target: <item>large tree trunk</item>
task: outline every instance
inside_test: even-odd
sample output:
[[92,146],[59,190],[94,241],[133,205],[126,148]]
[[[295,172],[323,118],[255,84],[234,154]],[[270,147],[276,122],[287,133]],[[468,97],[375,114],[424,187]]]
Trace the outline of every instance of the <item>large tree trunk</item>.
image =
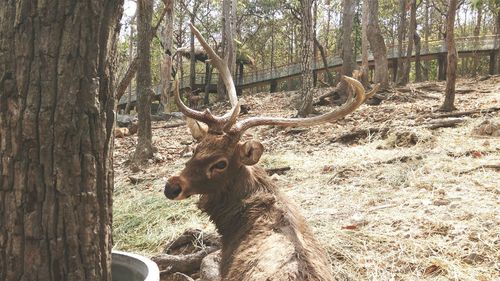
[[314,42],[313,33],[314,35],[312,17],[312,0],[300,0],[301,5],[302,17],[301,16],[302,24],[302,44],[301,67],[302,72],[301,79],[302,84],[301,87],[301,100],[299,105],[298,114],[299,116],[304,117],[308,115],[312,112],[312,101],[314,92],[313,87],[313,54],[314,48],[313,46]]
[[414,38],[416,30],[416,8],[417,10],[416,0],[410,0],[410,20],[407,37],[407,47],[406,56],[403,61],[403,65],[402,74],[398,83],[400,85],[405,85],[409,82],[409,78],[411,67],[411,58],[413,50]]
[[136,164],[142,163],[153,156],[151,119],[151,100],[153,93],[151,86],[151,60],[150,62],[151,50],[150,46],[151,38],[151,23],[153,7],[153,3],[148,0],[138,0],[138,63],[137,78],[138,95],[137,99],[138,121],[138,137],[137,144],[133,159]]
[[446,42],[447,50],[447,69],[446,80],[445,99],[443,104],[440,110],[447,111],[452,111],[456,109],[454,105],[455,93],[456,72],[457,62],[457,52],[455,47],[454,34],[454,25],[457,6],[457,0],[449,0],[447,16]]
[[399,7],[400,5],[400,20],[398,28],[398,50],[397,69],[396,74],[397,74],[394,78],[394,82],[399,82],[404,74],[403,71],[404,71],[403,66],[404,61],[403,46],[403,42],[405,38],[406,24],[406,9],[407,1],[409,0],[400,0]]
[[374,77],[375,83],[381,83],[380,89],[383,90],[387,89],[389,86],[389,75],[388,68],[387,51],[385,43],[380,30],[378,16],[378,0],[364,0],[369,2],[369,12],[367,22],[368,22],[367,29],[367,36],[374,56],[375,66],[375,70]]
[[111,280],[111,208],[113,184],[113,158],[112,154],[115,104],[113,93],[116,41],[122,10],[122,0],[94,1],[80,1],[65,5],[53,0],[41,1],[20,0],[16,1],[3,1],[0,11],[0,253],[0,281]]
[[162,91],[160,101],[164,111],[166,113],[170,112],[170,102],[171,82],[172,70],[173,40],[173,28],[174,16],[175,0],[165,0],[164,2],[167,10],[166,13],[165,27],[162,34],[163,43],[165,51],[161,65],[161,77]]

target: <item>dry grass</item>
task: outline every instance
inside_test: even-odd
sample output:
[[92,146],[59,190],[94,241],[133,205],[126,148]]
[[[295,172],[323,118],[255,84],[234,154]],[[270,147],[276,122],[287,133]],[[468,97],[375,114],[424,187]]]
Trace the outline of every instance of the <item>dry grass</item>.
[[[486,168],[473,169],[486,164],[500,164],[500,144],[498,137],[476,136],[472,133],[475,127],[485,120],[500,122],[498,113],[476,116],[457,127],[431,131],[414,125],[416,119],[435,110],[440,101],[421,99],[410,102],[400,101],[406,94],[400,93],[393,96],[393,100],[376,107],[364,106],[350,117],[337,123],[316,127],[296,135],[276,128],[256,130],[253,135],[262,141],[267,150],[261,164],[267,167],[292,166],[285,176],[274,177],[280,187],[298,203],[320,241],[329,252],[336,275],[340,280],[500,280],[500,182],[497,170]],[[136,186],[126,181],[130,171],[122,165],[134,139],[117,140],[117,167],[114,209],[114,236],[116,248],[153,255],[162,251],[163,246],[189,226],[213,231],[213,227],[204,215],[197,211],[193,199],[180,202],[167,201],[161,192],[165,177],[180,170],[185,159],[175,154],[184,148],[179,142],[190,142],[184,128],[176,128],[168,131],[155,131],[155,141],[163,155],[173,155],[172,159],[161,159],[137,174],[145,180]],[[481,83],[477,90],[484,92],[457,96],[457,104],[463,109],[486,108],[498,103],[500,96],[500,76]],[[349,146],[328,142],[333,136],[359,128],[385,125],[395,128],[385,139],[375,135]],[[288,99],[280,94],[245,97],[247,101],[263,112],[290,116],[291,110],[281,110]],[[473,80],[462,80],[460,86],[475,85]],[[403,138],[408,135],[409,131],[413,137],[410,144]]]

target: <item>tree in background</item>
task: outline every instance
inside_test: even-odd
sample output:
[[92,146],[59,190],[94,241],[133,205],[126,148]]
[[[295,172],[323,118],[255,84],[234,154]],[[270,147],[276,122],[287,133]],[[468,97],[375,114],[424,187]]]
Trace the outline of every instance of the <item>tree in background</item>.
[[301,78],[301,98],[298,111],[298,116],[304,117],[308,115],[312,112],[312,100],[314,92],[313,89],[314,85],[313,82],[313,61],[314,41],[313,35],[314,35],[312,15],[312,4],[313,0],[300,0],[301,8],[301,16],[302,36],[301,71],[302,69]]
[[151,53],[151,49],[150,45],[152,34],[151,21],[152,19],[153,5],[152,1],[146,0],[138,0],[137,5],[138,13],[138,43],[137,47],[138,57],[137,83],[138,91],[137,105],[138,117],[138,138],[135,152],[132,159],[135,164],[140,164],[153,156],[154,149],[152,143],[151,114],[151,100],[153,93],[151,85],[151,63],[150,59]]
[[455,93],[456,74],[457,60],[457,52],[455,47],[454,30],[456,12],[458,4],[457,5],[458,0],[449,0],[447,14],[446,36],[447,58],[447,66],[446,81],[445,98],[444,102],[440,110],[447,111],[452,111],[456,109],[454,105]]
[[113,176],[114,86],[114,68],[116,41],[123,4],[121,0],[94,1],[79,1],[65,6],[54,0],[35,2],[30,0],[4,1],[0,13],[0,172],[0,281],[45,281],[68,280],[111,281],[111,237]]
[[162,90],[160,100],[163,110],[166,113],[170,112],[169,104],[170,104],[171,81],[173,64],[172,63],[172,59],[174,51],[173,48],[173,38],[174,22],[175,0],[165,0],[166,15],[165,16],[165,25],[162,31],[161,36],[162,44],[164,49],[162,58],[161,63],[161,74],[160,79],[162,87],[161,88]]
[[378,0],[363,0],[368,2],[368,11],[369,11],[367,19],[367,35],[374,58],[375,63],[374,78],[375,83],[380,83],[380,90],[386,90],[389,86],[389,75],[388,68],[387,51],[385,43],[379,27],[379,18],[378,20],[379,9]]

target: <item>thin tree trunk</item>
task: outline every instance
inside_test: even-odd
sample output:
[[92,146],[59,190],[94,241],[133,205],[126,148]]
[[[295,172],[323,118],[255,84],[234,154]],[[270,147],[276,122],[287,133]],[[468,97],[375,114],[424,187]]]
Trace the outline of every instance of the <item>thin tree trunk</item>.
[[164,111],[166,113],[170,112],[170,98],[171,86],[172,66],[173,44],[173,33],[174,25],[173,27],[174,20],[175,0],[165,0],[164,3],[167,9],[166,13],[165,28],[163,34],[164,47],[165,51],[161,67],[162,73],[161,77],[162,91],[160,101]]
[[440,110],[447,111],[452,111],[456,109],[454,105],[455,93],[456,72],[457,62],[457,54],[455,46],[454,35],[454,28],[455,18],[457,6],[457,0],[449,0],[447,16],[446,42],[447,50],[448,50],[447,57],[447,71],[446,80],[445,99],[443,104]]
[[[429,41],[430,28],[429,19],[429,0],[425,0],[425,4],[424,23],[424,42],[423,47],[424,53],[428,53],[429,49],[428,43]],[[429,76],[429,71],[431,66],[429,60],[426,60],[424,64],[423,75],[423,80],[428,81],[430,77]]]
[[301,66],[302,70],[301,81],[302,82],[301,89],[301,99],[297,114],[302,117],[309,115],[312,111],[312,100],[314,92],[313,89],[313,53],[314,49],[313,46],[314,42],[313,35],[312,9],[312,0],[300,0],[301,5],[302,17],[301,16],[302,24],[302,47]]
[[395,78],[394,76],[395,82],[399,82],[404,73],[403,72],[403,60],[404,62],[403,53],[403,42],[405,38],[406,24],[406,5],[408,0],[400,0],[399,7],[400,5],[400,21],[398,29],[398,53],[396,77]]
[[325,71],[326,83],[329,83],[327,84],[332,85],[333,81],[333,77],[329,69],[328,70],[328,65],[326,52],[324,47],[320,44],[316,38],[314,38],[314,42],[318,49],[320,53]]
[[381,31],[379,26],[378,13],[379,9],[378,4],[378,0],[364,0],[369,2],[369,12],[367,22],[368,22],[367,29],[367,35],[370,45],[372,51],[374,56],[375,66],[375,70],[374,79],[375,83],[380,83],[380,89],[384,90],[389,88],[389,76],[387,55],[387,51],[384,39],[381,34]]
[[148,0],[138,0],[138,62],[137,81],[138,95],[137,99],[138,121],[138,138],[135,152],[132,160],[137,166],[153,156],[152,134],[151,125],[151,100],[153,93],[151,85],[151,60],[150,62],[151,50],[150,45],[152,33],[151,32],[151,23],[153,8],[153,3]]
[[[133,40],[134,32],[134,26],[133,22],[135,21],[136,15],[134,15],[134,16],[130,22],[130,29],[129,48],[129,56],[130,60],[133,60],[135,56],[134,55],[134,44]],[[125,108],[125,112],[126,114],[130,114],[130,110],[132,99],[132,95],[133,91],[132,87],[132,83],[130,82],[128,86],[128,92],[127,103]]]
[[406,85],[409,81],[409,77],[411,69],[411,58],[413,50],[414,39],[416,30],[416,8],[417,10],[416,0],[410,0],[410,21],[408,29],[407,42],[407,49],[406,56],[403,61],[403,65],[402,74],[398,83],[400,85]]
[[[20,0],[16,1],[3,1],[0,11],[0,190],[0,281],[58,281],[62,280],[111,281],[112,216],[111,209],[113,185],[113,139],[115,102],[113,89],[117,38],[123,1],[79,1],[67,6],[52,0],[43,1]],[[57,15],[64,15],[64,20],[58,20]]]
[[[234,73],[236,65],[236,45],[234,41],[236,34],[236,0],[223,0],[223,14],[222,18],[223,30],[222,41],[223,57],[227,64],[231,74],[234,78]],[[223,100],[227,99],[226,93],[226,89],[224,88],[224,84],[219,76],[218,87],[219,100]]]
[[421,60],[420,56],[421,50],[421,39],[420,35],[416,32],[415,33],[414,39],[415,49],[415,79],[417,82],[421,82],[422,80],[422,69],[420,60]]
[[[483,10],[480,0],[477,5],[477,16],[476,25],[474,29],[473,35],[476,37],[474,46],[475,44],[476,50],[479,46],[479,39],[481,28],[482,14]],[[480,55],[476,53],[474,53],[473,66],[473,75],[478,75],[480,70]]]
[[361,77],[361,81],[365,87],[366,89],[369,85],[368,76],[369,71],[368,58],[368,50],[369,44],[367,34],[368,19],[369,9],[369,4],[367,0],[364,0],[362,4],[362,21],[361,25],[362,25],[361,45],[362,53],[361,51],[362,57],[362,61],[361,70],[362,74]]
[[343,18],[342,29],[343,33],[342,38],[342,57],[343,61],[342,68],[342,75],[352,76],[352,72],[354,69],[353,44],[352,35],[354,18],[355,6],[353,0],[343,0]]

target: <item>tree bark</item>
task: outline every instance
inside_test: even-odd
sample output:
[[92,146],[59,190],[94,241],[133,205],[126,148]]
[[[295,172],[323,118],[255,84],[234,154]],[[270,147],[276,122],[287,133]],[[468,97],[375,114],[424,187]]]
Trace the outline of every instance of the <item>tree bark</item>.
[[410,0],[410,21],[408,29],[407,40],[407,49],[406,56],[403,61],[403,65],[402,74],[398,83],[400,85],[405,85],[409,82],[409,78],[411,67],[411,61],[410,59],[412,55],[413,49],[414,39],[416,31],[416,8],[417,10],[416,0]]
[[369,8],[369,4],[367,0],[364,0],[362,6],[362,23],[361,48],[362,59],[361,72],[362,72],[361,79],[362,84],[367,88],[369,85],[368,76],[369,72],[368,57],[368,46],[369,44],[367,35],[368,21]]
[[[222,42],[223,52],[224,56],[223,57],[227,64],[231,74],[233,78],[236,65],[236,45],[234,40],[236,35],[236,0],[223,0],[223,14],[222,18],[223,30]],[[227,99],[226,90],[224,87],[224,84],[221,77],[219,77],[218,88],[219,100],[223,100]]]
[[418,83],[419,82],[423,81],[422,76],[422,69],[420,60],[421,60],[420,56],[421,50],[421,39],[420,35],[416,32],[415,33],[414,39],[415,49],[415,79]]
[[153,156],[152,134],[151,125],[151,100],[153,93],[151,86],[151,60],[150,62],[151,50],[150,46],[151,38],[151,23],[153,7],[153,3],[148,0],[138,0],[138,62],[137,81],[138,95],[137,100],[138,122],[138,138],[135,152],[133,155],[133,160],[135,164],[141,164]]
[[312,101],[314,92],[313,87],[313,54],[314,48],[313,46],[314,42],[313,35],[314,33],[312,19],[312,0],[300,0],[302,15],[301,19],[302,23],[302,43],[301,66],[302,73],[301,76],[301,99],[297,114],[302,117],[309,115],[312,111]]
[[0,11],[0,244],[0,281],[111,280],[111,238],[113,174],[113,140],[115,99],[113,94],[115,50],[123,4],[121,0],[72,2],[63,5],[53,0],[41,1],[20,0],[3,2]]
[[[477,1],[477,16],[476,25],[474,29],[473,34],[476,38],[475,39],[475,44],[476,50],[479,46],[479,39],[481,27],[482,15],[483,10],[481,1]],[[473,75],[478,75],[480,70],[480,55],[476,53],[474,53],[473,64]]]
[[396,77],[394,77],[396,83],[400,81],[402,76],[403,76],[403,60],[404,62],[403,53],[403,42],[405,38],[406,24],[406,9],[407,1],[409,0],[400,0],[399,7],[400,5],[400,22],[398,28],[398,53]]
[[369,12],[367,22],[368,22],[367,29],[367,35],[373,55],[374,55],[375,67],[374,79],[375,83],[380,83],[380,91],[385,90],[389,88],[389,76],[387,55],[387,51],[385,43],[380,30],[378,16],[378,0],[364,0],[369,2]]
[[[424,40],[423,49],[425,53],[428,53],[429,48],[428,46],[430,30],[429,17],[429,0],[425,0],[424,24]],[[429,60],[426,60],[424,64],[423,73],[423,79],[426,81],[430,80],[429,79],[429,71],[431,66]]]
[[[129,48],[129,57],[132,62],[134,58],[134,44],[133,40],[134,32],[134,20],[135,22],[136,15],[134,15],[130,22],[130,29]],[[132,94],[133,90],[132,87],[132,83],[130,82],[128,86],[128,92],[127,103],[125,108],[125,112],[126,114],[130,114],[130,110],[132,99]],[[116,101],[119,102],[119,100]]]
[[164,0],[166,11],[165,27],[162,35],[164,43],[163,43],[165,51],[163,56],[163,60],[161,66],[162,73],[161,77],[162,91],[160,101],[162,105],[163,109],[165,113],[170,113],[170,98],[171,86],[172,66],[173,44],[173,33],[174,25],[173,27],[174,18],[175,0]]
[[343,30],[342,39],[342,57],[343,61],[342,68],[342,75],[352,76],[352,72],[354,69],[353,44],[352,35],[354,18],[355,6],[353,0],[343,0],[343,15],[342,32]]
[[445,99],[443,104],[440,110],[447,111],[452,111],[456,109],[454,105],[455,93],[456,72],[457,62],[457,53],[455,48],[454,33],[454,28],[455,18],[457,6],[457,0],[449,0],[447,16],[446,42],[447,50],[447,69],[446,80]]

